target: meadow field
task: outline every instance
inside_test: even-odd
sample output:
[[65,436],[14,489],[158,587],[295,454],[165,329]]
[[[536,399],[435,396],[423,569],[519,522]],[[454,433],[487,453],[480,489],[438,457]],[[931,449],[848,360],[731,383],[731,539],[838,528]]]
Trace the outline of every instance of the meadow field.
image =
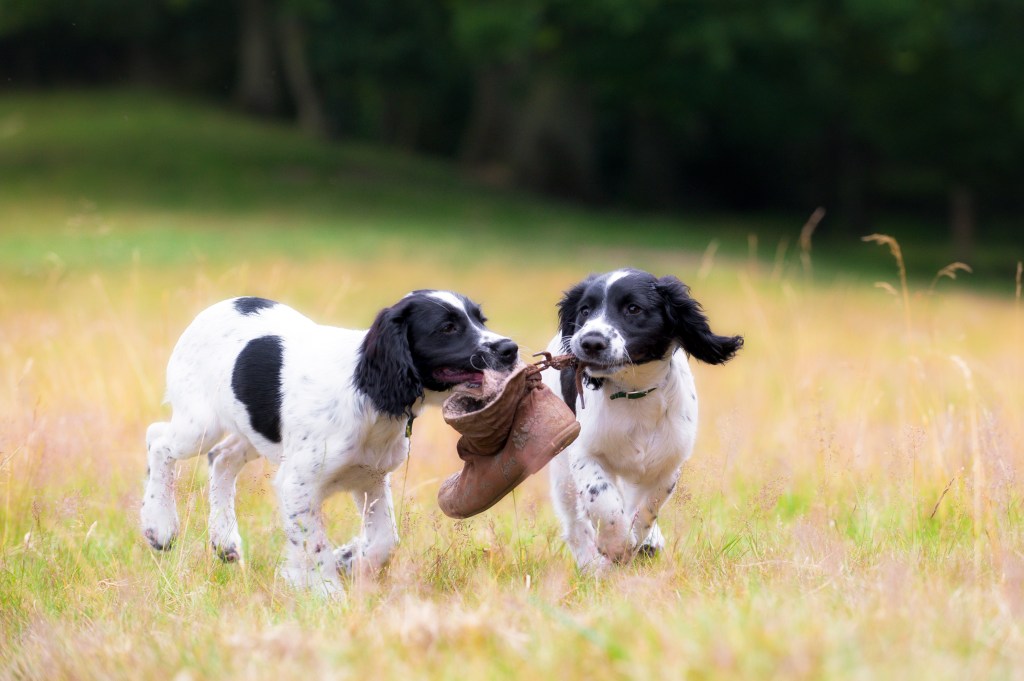
[[[353,145],[325,145],[197,105],[127,93],[6,96],[0,99],[0,676],[7,679],[588,679],[935,679],[1024,678],[1024,329],[1020,268],[976,292],[963,271],[919,268],[908,243],[909,277],[903,279],[895,243],[851,240],[842,248],[873,269],[843,270],[799,246],[800,222],[771,228],[784,238],[748,238],[758,225],[733,219],[681,220],[574,209],[471,184],[447,166]],[[441,479],[458,468],[454,434],[433,410],[416,421],[408,464],[393,476],[402,545],[376,583],[350,586],[343,603],[292,591],[274,574],[283,544],[268,463],[252,462],[238,480],[238,513],[245,554],[243,564],[221,564],[206,541],[206,460],[198,457],[180,465],[177,493],[183,532],[169,553],[151,552],[138,527],[146,425],[169,415],[162,401],[165,363],[179,334],[197,312],[221,298],[250,293],[280,300],[325,323],[365,329],[378,311],[415,287],[453,288],[482,302],[493,329],[516,338],[526,355],[544,348],[555,327],[555,301],[585,274],[629,265],[681,277],[704,305],[717,332],[744,334],[747,344],[734,361],[718,368],[693,364],[701,405],[698,447],[660,521],[669,544],[661,556],[622,567],[601,579],[578,574],[562,544],[542,473],[483,515],[459,523],[442,516],[434,500]],[[348,496],[328,503],[330,536],[340,544],[356,531],[359,521]]]

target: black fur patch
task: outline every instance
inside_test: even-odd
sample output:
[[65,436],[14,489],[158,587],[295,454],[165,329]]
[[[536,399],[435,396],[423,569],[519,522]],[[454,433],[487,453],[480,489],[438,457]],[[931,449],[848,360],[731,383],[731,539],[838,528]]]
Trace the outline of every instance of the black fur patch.
[[246,407],[253,429],[270,441],[277,443],[281,442],[281,424],[282,390],[281,374],[283,359],[283,342],[279,336],[270,335],[251,340],[239,354],[234,367],[232,377],[232,389],[237,399]]
[[705,363],[712,364],[721,364],[731,360],[744,344],[743,336],[721,336],[714,333],[710,328],[708,320],[701,304],[689,296],[689,288],[675,277],[666,275],[657,281],[655,288],[664,299],[669,323],[672,328],[671,335],[677,338],[686,353]]
[[260,310],[273,307],[278,304],[274,301],[258,297],[242,297],[236,299],[233,304],[237,312],[244,315],[252,315],[257,314]]
[[576,402],[578,397],[575,379],[575,369],[571,368],[561,369],[560,376],[561,390],[563,399],[568,407],[571,409],[574,415],[576,414]]
[[376,409],[394,418],[411,416],[411,407],[423,394],[423,386],[412,356],[408,338],[408,323],[404,305],[400,302],[397,306],[381,310],[360,346],[360,356],[355,370],[354,381],[356,387],[368,396]]
[[597,279],[596,275],[592,275],[564,293],[563,297],[558,304],[559,327],[564,350],[569,351],[568,341],[577,329],[577,309],[589,285]]

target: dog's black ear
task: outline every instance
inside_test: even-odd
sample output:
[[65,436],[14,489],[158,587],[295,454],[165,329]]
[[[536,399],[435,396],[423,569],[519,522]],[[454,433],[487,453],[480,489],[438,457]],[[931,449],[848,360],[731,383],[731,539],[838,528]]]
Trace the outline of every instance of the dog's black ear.
[[655,288],[664,300],[672,335],[681,345],[686,352],[701,361],[711,364],[720,364],[730,360],[743,345],[744,341],[743,336],[718,336],[711,331],[707,318],[700,304],[689,295],[689,288],[673,275],[659,278]]
[[411,415],[411,408],[415,401],[423,396],[423,386],[413,361],[409,345],[406,318],[399,305],[380,311],[363,341],[354,377],[356,387],[368,395],[378,410],[396,418]]
[[592,275],[565,292],[558,304],[559,330],[562,341],[563,349],[568,350],[568,341],[576,330],[576,319],[579,304],[585,292],[593,277]]

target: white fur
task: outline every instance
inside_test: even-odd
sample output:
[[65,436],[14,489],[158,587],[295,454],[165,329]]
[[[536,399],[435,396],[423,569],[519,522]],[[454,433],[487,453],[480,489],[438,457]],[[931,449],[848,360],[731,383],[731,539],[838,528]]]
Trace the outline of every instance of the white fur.
[[[576,413],[582,429],[579,438],[550,464],[552,493],[555,508],[565,531],[565,538],[579,568],[598,572],[612,563],[628,561],[643,547],[649,550],[663,549],[664,541],[656,522],[660,509],[673,492],[683,464],[691,455],[696,437],[698,408],[693,378],[685,353],[677,348],[666,360],[626,366],[599,373],[605,379],[601,389],[584,388],[582,398],[577,398]],[[657,388],[642,399],[609,399],[618,391],[641,391]],[[559,373],[547,370],[543,380],[557,394],[561,394]],[[547,348],[553,355],[563,352],[562,338],[557,334]],[[591,330],[589,321],[574,337]]]
[[[628,354],[626,348],[626,341],[617,328],[606,320],[602,308],[596,316],[592,316],[579,330],[570,340],[570,350],[579,357],[585,355],[581,346],[581,338],[589,334],[597,334],[604,338],[609,344],[609,353],[620,362],[628,362]],[[593,375],[605,375],[605,373],[593,371]]]
[[[178,340],[167,369],[167,399],[174,409],[171,421],[152,423],[147,432],[149,474],[140,516],[145,535],[156,548],[169,546],[179,530],[173,490],[176,462],[208,451],[211,464],[209,534],[212,547],[227,561],[241,558],[241,542],[234,510],[235,479],[245,463],[260,455],[279,465],[274,481],[287,540],[282,576],[291,584],[333,594],[342,592],[338,567],[371,575],[387,562],[398,542],[389,475],[405,461],[409,448],[405,419],[389,418],[375,408],[370,398],[352,384],[365,332],[319,325],[281,303],[253,314],[241,314],[228,299],[201,312]],[[274,443],[253,430],[246,407],[236,399],[230,381],[237,356],[251,339],[273,334],[283,339],[281,443]],[[327,496],[339,490],[349,491],[362,515],[362,531],[345,546],[332,553],[321,515],[321,505]],[[415,415],[428,403],[439,403],[444,395],[429,391],[412,409]],[[470,319],[483,343],[500,338]],[[455,295],[439,293],[444,301],[465,312],[465,308]]]

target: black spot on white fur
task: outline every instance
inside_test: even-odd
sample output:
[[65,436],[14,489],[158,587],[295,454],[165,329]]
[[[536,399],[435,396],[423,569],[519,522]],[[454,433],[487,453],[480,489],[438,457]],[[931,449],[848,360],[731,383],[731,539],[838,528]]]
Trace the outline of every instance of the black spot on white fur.
[[237,399],[246,407],[252,428],[269,441],[277,443],[281,442],[281,422],[282,390],[281,373],[283,361],[283,342],[279,336],[270,335],[252,339],[237,357],[232,376],[232,389]]
[[261,310],[273,307],[278,304],[274,301],[258,297],[242,297],[235,299],[233,305],[236,311],[244,315],[253,315],[259,313]]
[[686,352],[701,361],[710,364],[721,364],[733,358],[736,353],[745,344],[742,336],[721,336],[713,333],[701,304],[690,296],[689,288],[676,277],[667,276],[658,279],[655,288],[664,301],[671,335],[678,340]]
[[587,491],[590,497],[590,501],[593,502],[597,496],[604,493],[609,488],[610,484],[606,481],[599,484],[595,482],[587,487]]

